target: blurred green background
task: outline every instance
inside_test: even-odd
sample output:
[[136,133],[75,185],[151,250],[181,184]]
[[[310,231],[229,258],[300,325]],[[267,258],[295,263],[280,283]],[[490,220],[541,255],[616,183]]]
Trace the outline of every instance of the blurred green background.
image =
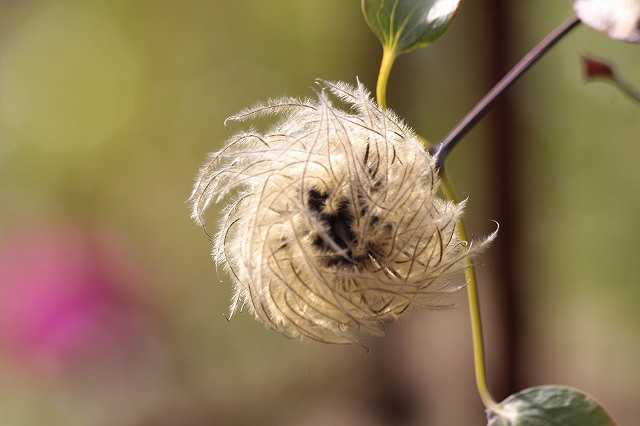
[[[459,294],[455,310],[418,312],[401,321],[368,352],[356,347],[338,347],[292,341],[268,331],[245,314],[225,321],[230,292],[227,277],[212,266],[206,235],[190,221],[187,200],[196,171],[208,152],[217,150],[236,129],[223,127],[225,117],[253,103],[274,96],[309,96],[315,77],[353,82],[357,76],[373,89],[381,50],[360,16],[359,2],[340,0],[33,1],[0,1],[0,241],[25,229],[75,227],[108,233],[117,240],[137,278],[126,286],[145,309],[145,330],[125,357],[46,371],[11,357],[7,341],[0,345],[0,426],[83,425],[163,426],[168,425],[482,425],[485,419],[474,386],[465,294]],[[600,399],[622,426],[633,424],[640,415],[640,337],[640,272],[635,254],[640,243],[639,107],[608,85],[582,82],[579,55],[587,52],[612,60],[629,79],[640,85],[640,52],[637,46],[616,43],[582,27],[542,61],[453,155],[450,174],[470,201],[467,217],[475,236],[492,230],[491,218],[503,223],[497,247],[479,259],[491,382],[499,399],[516,389],[549,382],[576,386]],[[571,12],[570,1],[465,2],[446,36],[431,48],[400,57],[390,83],[389,104],[430,140],[440,139],[517,59]],[[501,152],[499,142],[515,147]]]

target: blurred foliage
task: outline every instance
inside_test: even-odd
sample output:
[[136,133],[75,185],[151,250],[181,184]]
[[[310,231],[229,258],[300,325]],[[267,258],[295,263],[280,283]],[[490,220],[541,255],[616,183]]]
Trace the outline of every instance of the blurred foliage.
[[[551,54],[519,89],[518,105],[519,125],[523,135],[526,187],[519,192],[527,230],[524,274],[527,278],[527,297],[532,349],[546,342],[552,349],[531,355],[530,362],[548,367],[536,375],[541,382],[568,383],[598,397],[620,424],[633,423],[629,396],[637,393],[640,374],[634,366],[640,352],[640,344],[636,337],[640,321],[636,306],[640,296],[639,277],[632,255],[640,241],[640,234],[634,230],[640,225],[640,171],[637,166],[640,108],[617,90],[606,84],[586,84],[580,76],[579,53],[586,53],[606,57],[626,71],[633,82],[640,82],[640,53],[636,45],[613,42],[603,35],[584,27]],[[549,13],[549,8],[530,5],[521,9],[520,23],[559,21],[563,20],[564,8]],[[560,366],[551,361],[559,356],[568,361]],[[528,45],[541,31],[523,39]]]
[[[159,312],[160,343],[153,357],[141,352],[142,364],[123,365],[123,371],[98,369],[81,380],[36,378],[5,361],[0,364],[1,423],[13,426],[50,425],[157,425],[182,423],[200,425],[375,424],[378,378],[376,358],[358,349],[302,344],[269,333],[243,313],[229,323],[224,320],[230,293],[224,274],[215,271],[208,256],[209,244],[204,232],[190,222],[186,201],[197,169],[208,152],[218,149],[236,129],[223,128],[224,118],[248,105],[275,95],[308,96],[315,77],[351,81],[357,76],[373,89],[379,58],[379,45],[364,23],[357,2],[280,0],[276,3],[257,0],[171,2],[142,0],[30,1],[0,3],[0,239],[15,229],[43,223],[73,222],[110,231],[125,240],[132,260],[148,277],[140,286]],[[640,237],[634,230],[640,216],[640,173],[636,166],[640,109],[607,85],[584,85],[580,79],[579,52],[606,56],[625,70],[629,79],[640,82],[640,57],[636,47],[616,44],[597,33],[582,29],[559,47],[515,89],[520,139],[525,188],[516,188],[524,216],[522,288],[526,289],[530,329],[522,330],[532,348],[527,362],[531,382],[563,382],[595,394],[623,425],[640,415],[633,397],[640,391],[636,362],[640,347],[635,336],[640,325],[638,278],[632,255]],[[443,135],[491,84],[487,70],[486,12],[482,5],[466,2],[446,35],[426,53],[401,57],[390,83],[389,104],[422,133],[435,140]],[[482,424],[483,416],[472,384],[465,309],[424,314],[400,323],[387,371],[396,371],[423,408],[417,414],[424,424]],[[478,235],[491,227],[492,191],[487,177],[490,122],[477,129],[454,155],[451,173],[470,198],[469,218]],[[517,6],[518,52],[523,52],[570,12],[570,4],[536,2]],[[485,261],[482,281],[486,311],[500,310],[491,297],[491,263]],[[488,340],[498,348],[496,326],[489,316]],[[446,408],[455,403],[469,408],[452,413]],[[498,370],[498,350],[489,352]]]

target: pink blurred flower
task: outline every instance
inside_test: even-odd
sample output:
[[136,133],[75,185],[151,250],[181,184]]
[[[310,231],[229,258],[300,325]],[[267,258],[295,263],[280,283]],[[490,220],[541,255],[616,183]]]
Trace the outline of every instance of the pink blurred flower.
[[0,245],[0,344],[11,357],[32,367],[65,368],[84,362],[107,359],[122,354],[135,343],[136,335],[140,330],[139,307],[126,287],[133,283],[134,278],[124,265],[124,257],[112,242],[98,234],[72,228],[58,228],[14,233]]

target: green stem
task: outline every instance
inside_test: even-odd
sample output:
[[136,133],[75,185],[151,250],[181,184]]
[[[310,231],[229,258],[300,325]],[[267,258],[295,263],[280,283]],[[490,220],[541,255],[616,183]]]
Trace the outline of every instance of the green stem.
[[[484,405],[487,409],[496,410],[497,404],[490,392],[488,385],[486,367],[485,353],[483,331],[476,271],[473,260],[469,257],[466,258],[465,275],[471,325],[474,356],[474,364],[477,390]],[[446,198],[455,202],[459,202],[455,190],[444,169],[441,169],[439,173],[441,184],[441,189]],[[457,222],[456,231],[458,238],[463,241],[469,241],[464,221],[461,219]]]
[[[497,411],[498,405],[492,396],[489,389],[487,379],[483,333],[476,272],[473,261],[469,256],[466,260],[465,277],[466,281],[471,323],[474,357],[474,364],[477,390],[484,405],[488,410]],[[384,47],[383,55],[377,85],[377,102],[383,108],[387,108],[386,92],[389,76],[397,55],[394,47]],[[446,198],[454,202],[458,201],[452,184],[446,174],[443,167],[439,172],[442,191]],[[457,222],[456,230],[459,240],[468,241],[465,225],[462,219]],[[422,140],[427,145],[427,141]]]
[[630,83],[617,76],[614,80],[615,85],[626,95],[630,98],[636,102],[640,103],[640,91]]
[[386,95],[388,82],[393,65],[397,56],[396,49],[392,46],[384,46],[383,53],[377,84],[377,90],[376,92],[378,104],[383,108],[387,108],[387,102]]

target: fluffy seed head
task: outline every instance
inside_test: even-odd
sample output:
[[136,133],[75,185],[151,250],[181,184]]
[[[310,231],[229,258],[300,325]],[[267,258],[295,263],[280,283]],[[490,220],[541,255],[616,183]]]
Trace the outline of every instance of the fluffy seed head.
[[640,0],[574,0],[574,8],[578,17],[586,24],[599,31],[607,33],[609,37],[618,40],[635,43],[640,43]]
[[[217,235],[213,242],[213,254],[217,263],[227,268],[234,280],[235,291],[231,306],[231,314],[246,306],[261,322],[289,336],[333,343],[355,342],[362,333],[382,335],[385,323],[396,318],[411,306],[439,306],[442,296],[461,287],[459,280],[452,280],[452,275],[463,267],[465,258],[486,244],[493,236],[475,245],[456,238],[456,223],[464,206],[437,198],[438,179],[433,160],[415,134],[392,111],[379,109],[361,83],[355,88],[343,83],[321,82],[317,100],[279,99],[248,109],[232,117],[227,121],[240,121],[266,114],[280,115],[281,121],[268,132],[248,131],[232,137],[223,149],[212,154],[200,171],[191,198],[193,219],[204,226],[204,210],[233,193],[232,200],[225,208]],[[336,102],[349,108],[338,108]]]

